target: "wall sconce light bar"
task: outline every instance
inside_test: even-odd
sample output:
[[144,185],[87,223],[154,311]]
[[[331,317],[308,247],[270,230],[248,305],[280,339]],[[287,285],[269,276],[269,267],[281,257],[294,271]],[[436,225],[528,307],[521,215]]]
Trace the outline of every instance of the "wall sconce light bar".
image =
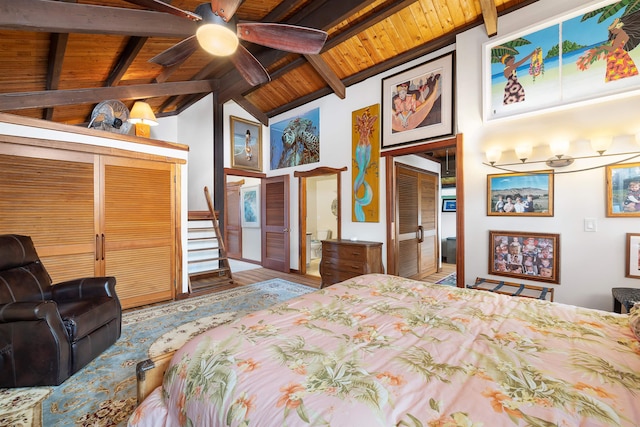
[[[526,162],[521,159],[522,163],[514,163],[496,164],[490,161],[487,153],[488,162],[483,162],[483,164],[503,171],[515,173],[526,172],[522,170],[515,170],[515,166],[542,164],[554,168],[561,168],[573,164],[576,160],[602,158],[616,156],[630,156],[623,159],[580,169],[576,169],[564,171],[553,171],[554,174],[560,174],[573,173],[591,170],[627,162],[636,158],[640,157],[640,152],[634,152],[612,153],[587,156],[578,156],[574,157],[568,156],[556,157],[545,160],[535,161],[530,161]],[[534,171],[525,171],[528,173],[537,173]],[[546,170],[544,173],[548,173]]]

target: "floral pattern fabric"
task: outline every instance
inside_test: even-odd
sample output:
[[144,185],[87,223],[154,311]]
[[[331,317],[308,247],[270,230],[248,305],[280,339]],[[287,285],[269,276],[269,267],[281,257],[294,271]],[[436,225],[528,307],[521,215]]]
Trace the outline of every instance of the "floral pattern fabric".
[[187,343],[174,357],[162,384],[132,415],[129,426],[405,426],[409,427],[498,426],[637,426],[640,421],[640,344],[630,331],[629,316],[549,302],[420,282],[387,275],[374,274],[358,277],[314,292],[210,330]]

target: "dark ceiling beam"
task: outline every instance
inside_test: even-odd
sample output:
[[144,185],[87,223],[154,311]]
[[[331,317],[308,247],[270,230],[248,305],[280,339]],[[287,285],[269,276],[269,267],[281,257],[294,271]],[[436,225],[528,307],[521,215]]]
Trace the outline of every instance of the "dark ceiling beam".
[[319,54],[314,55],[303,55],[307,60],[333,91],[340,99],[345,99],[346,95],[346,90],[345,86],[341,80],[322,58]]
[[495,36],[497,33],[497,9],[494,0],[480,0],[481,8],[486,31],[489,37]]
[[176,82],[157,84],[148,84],[112,87],[81,89],[0,94],[0,111],[16,110],[32,108],[43,108],[61,105],[88,104],[95,103],[108,99],[130,100],[164,96],[200,93],[206,93],[218,90],[218,82],[214,80],[204,80],[200,81]]
[[130,37],[125,47],[119,56],[115,66],[106,81],[106,86],[117,86],[126,72],[135,59],[147,40],[147,37]]
[[0,29],[60,33],[81,33],[104,34],[145,37],[155,37],[184,38],[195,33],[198,25],[192,21],[165,13],[142,10],[72,3],[61,1],[33,0],[0,0]]
[[[45,88],[48,91],[58,89],[63,62],[69,37],[69,33],[52,33],[50,37],[50,44],[48,62],[48,68]],[[45,108],[43,115],[43,119],[51,121],[53,117],[53,108]]]
[[245,98],[239,95],[235,96],[232,100],[246,111],[259,121],[259,122],[265,126],[269,126],[269,119],[266,114],[265,114],[254,105]]

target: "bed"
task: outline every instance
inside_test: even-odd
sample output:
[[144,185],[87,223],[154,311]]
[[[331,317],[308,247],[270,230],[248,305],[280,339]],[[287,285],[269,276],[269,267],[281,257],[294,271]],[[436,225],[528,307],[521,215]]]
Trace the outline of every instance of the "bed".
[[175,352],[159,386],[140,404],[129,420],[129,426],[397,426],[542,426],[640,426],[640,343],[630,327],[630,316],[532,299],[415,281],[382,274],[360,276],[249,315],[201,334]]

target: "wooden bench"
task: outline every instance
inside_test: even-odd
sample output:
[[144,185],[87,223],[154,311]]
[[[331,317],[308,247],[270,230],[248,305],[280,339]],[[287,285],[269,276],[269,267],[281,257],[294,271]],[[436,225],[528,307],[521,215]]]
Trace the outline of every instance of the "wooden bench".
[[489,279],[478,277],[473,285],[467,285],[467,288],[472,289],[488,291],[507,295],[545,300],[549,297],[548,301],[553,301],[554,288],[514,283]]

